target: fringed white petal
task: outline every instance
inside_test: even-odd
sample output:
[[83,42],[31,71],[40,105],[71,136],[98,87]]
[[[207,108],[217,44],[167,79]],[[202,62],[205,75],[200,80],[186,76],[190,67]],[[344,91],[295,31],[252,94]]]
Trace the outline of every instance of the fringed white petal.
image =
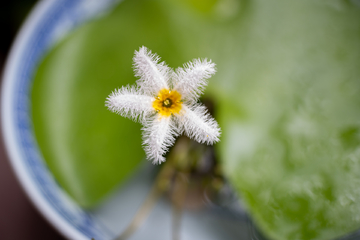
[[[196,59],[184,65],[184,69],[179,67],[175,72],[167,66],[164,62],[160,62],[160,57],[143,46],[135,54],[133,59],[134,65],[135,76],[140,78],[137,81],[137,87],[126,86],[115,91],[106,99],[106,106],[112,111],[136,121],[140,121],[143,125],[143,145],[148,159],[153,161],[154,164],[159,164],[165,161],[164,155],[174,143],[177,136],[183,132],[188,136],[196,141],[203,143],[212,144],[219,141],[221,131],[216,121],[212,118],[203,105],[196,103],[207,84],[207,80],[216,72],[215,65],[211,60],[203,59],[205,60]],[[157,115],[153,105],[156,97],[162,89],[175,90],[179,92],[182,96],[182,108],[179,114],[175,114],[165,118],[160,112]]]
[[200,143],[213,144],[218,141],[221,133],[221,129],[219,128],[218,124],[214,119],[208,112],[205,106],[197,103],[190,106],[184,103],[180,114],[176,116],[177,120],[177,124],[186,135],[191,138]]
[[140,121],[138,122],[144,123],[146,118],[150,115],[156,113],[152,105],[154,98],[146,95],[141,95],[139,91],[134,87],[126,86],[112,92],[107,99],[105,104],[108,108],[110,110],[117,113],[123,117],[127,117],[135,121]]
[[192,103],[196,102],[197,100],[203,92],[208,83],[207,79],[211,77],[216,72],[215,65],[211,60],[204,59],[203,61],[199,59],[194,59],[193,61],[188,63],[184,64],[183,68],[177,68],[175,76],[174,75],[175,80],[174,89],[181,93],[185,101],[188,101]]
[[135,76],[141,78],[136,82],[142,92],[147,95],[152,96],[156,96],[160,90],[164,88],[169,89],[169,83],[170,75],[172,74],[172,70],[163,62],[159,63],[160,57],[156,54],[152,54],[150,50],[143,46],[138,50],[140,51],[135,51],[135,55],[133,59],[134,62],[133,67],[134,65]]
[[170,117],[161,117],[157,115],[150,120],[146,123],[142,129],[143,131],[143,141],[144,149],[146,153],[148,159],[153,161],[153,164],[160,164],[166,160],[164,156],[163,156],[174,143],[176,138],[179,134],[172,118]]

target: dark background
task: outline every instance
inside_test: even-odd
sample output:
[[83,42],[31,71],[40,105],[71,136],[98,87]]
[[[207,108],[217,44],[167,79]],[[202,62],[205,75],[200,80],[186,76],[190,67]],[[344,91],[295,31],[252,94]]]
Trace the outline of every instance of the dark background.
[[[7,156],[3,141],[2,133],[0,128],[1,139],[0,137],[0,240],[58,240],[64,239],[37,211],[27,197],[15,176]],[[0,42],[0,73],[2,77],[3,67],[8,53],[11,47],[13,41],[21,25],[34,5],[38,1],[32,0],[14,0],[10,1],[3,1],[0,4],[0,29],[1,33]]]

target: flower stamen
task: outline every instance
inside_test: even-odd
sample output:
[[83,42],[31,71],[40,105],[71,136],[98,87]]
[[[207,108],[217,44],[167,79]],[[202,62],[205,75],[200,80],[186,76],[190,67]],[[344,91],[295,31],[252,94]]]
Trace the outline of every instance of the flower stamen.
[[158,95],[153,102],[153,108],[162,116],[168,117],[175,114],[178,114],[182,108],[181,94],[175,90],[163,89],[159,91]]
[[163,106],[168,108],[171,107],[172,103],[171,99],[167,98],[163,103]]

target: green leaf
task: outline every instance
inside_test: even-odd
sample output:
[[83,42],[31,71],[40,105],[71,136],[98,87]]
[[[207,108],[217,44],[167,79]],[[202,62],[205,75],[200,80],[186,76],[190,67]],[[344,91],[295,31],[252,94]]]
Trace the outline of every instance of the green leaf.
[[237,57],[236,81],[226,77],[227,94],[222,101],[218,117],[223,130],[221,150],[225,171],[244,200],[258,226],[270,237],[277,240],[294,239],[332,239],[360,228],[360,154],[359,150],[360,138],[360,7],[345,1],[253,1],[245,21],[247,26],[242,33],[243,37],[239,44],[241,51]]
[[92,206],[129,174],[142,157],[140,125],[109,112],[104,106],[105,97],[117,87],[136,82],[132,70],[133,52],[143,45],[160,55],[173,69],[194,58],[211,58],[217,65],[218,73],[211,79],[205,94],[216,102],[215,116],[223,130],[221,141],[217,146],[225,172],[260,228],[272,239],[329,239],[343,235],[360,227],[360,152],[358,148],[360,141],[360,9],[358,0],[341,1],[337,0],[265,0],[232,0],[202,1],[193,5],[191,1],[171,0],[125,0],[110,15],[82,26],[68,37],[45,58],[36,75],[33,96],[33,107],[35,131],[45,158],[58,181],[83,206]]
[[[145,3],[136,7],[132,1],[122,3],[119,8],[105,18],[85,25],[75,31],[51,51],[42,62],[36,75],[32,93],[33,117],[35,132],[38,142],[48,166],[62,187],[78,202],[85,207],[90,207],[97,203],[115,186],[126,178],[144,156],[141,146],[141,125],[111,112],[105,106],[105,101],[108,95],[115,89],[128,84],[134,84],[135,80],[132,67],[132,59],[134,50],[145,44],[152,49],[163,49],[157,52],[165,57],[175,52],[167,30],[169,26],[163,21],[164,15],[156,4]],[[154,17],[153,12],[157,13]]]

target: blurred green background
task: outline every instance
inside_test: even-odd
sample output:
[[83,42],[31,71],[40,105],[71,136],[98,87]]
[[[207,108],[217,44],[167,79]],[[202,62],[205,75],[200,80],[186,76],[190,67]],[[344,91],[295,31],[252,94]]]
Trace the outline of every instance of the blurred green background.
[[136,82],[132,68],[132,58],[135,50],[144,45],[161,56],[171,68],[175,68],[195,58],[209,58],[217,64],[217,74],[211,78],[205,95],[215,103],[215,116],[223,130],[221,141],[216,147],[225,173],[260,228],[270,239],[333,239],[360,228],[360,147],[360,2],[356,0],[197,0],[124,0],[109,15],[85,24],[74,31],[62,41],[44,58],[35,77],[32,97],[34,128],[40,146],[50,168],[61,185],[81,205],[88,208],[95,205],[134,170],[145,155],[141,147],[141,125],[110,112],[103,106],[106,98],[114,89]]

